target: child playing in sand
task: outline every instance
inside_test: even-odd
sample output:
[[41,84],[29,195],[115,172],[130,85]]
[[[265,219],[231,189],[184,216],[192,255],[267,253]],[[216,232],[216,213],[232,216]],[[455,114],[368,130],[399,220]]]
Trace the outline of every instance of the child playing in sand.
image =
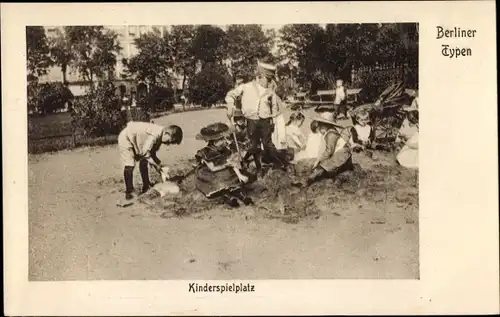
[[196,188],[209,199],[218,198],[224,203],[232,207],[238,207],[241,200],[246,206],[253,203],[250,197],[249,198],[243,185],[253,180],[252,175],[248,175],[242,168],[238,159],[231,149],[227,140],[231,133],[229,126],[223,123],[215,123],[202,128],[196,138],[207,142],[206,146],[198,151],[196,155],[198,166],[195,171],[196,175]]
[[291,115],[288,122],[286,124],[286,139],[287,147],[291,149],[295,152],[298,152],[305,149],[306,145],[306,139],[301,130],[300,129],[303,124],[305,120],[305,116],[300,112],[296,112]]
[[162,144],[169,145],[181,143],[183,138],[183,131],[179,126],[173,125],[166,127],[151,123],[141,122],[129,122],[119,135],[118,140],[118,146],[122,162],[124,166],[125,196],[125,200],[132,200],[134,188],[133,185],[133,171],[136,162],[139,162],[139,168],[141,176],[143,182],[142,193],[147,192],[151,186],[149,179],[148,163],[156,169],[162,175],[162,164],[156,154]]
[[333,179],[343,172],[353,168],[351,146],[350,142],[351,136],[350,128],[346,128],[339,126],[335,123],[335,118],[332,112],[325,111],[314,119],[320,123],[318,129],[325,141],[325,147],[321,152],[309,175],[304,179],[299,179],[294,181],[293,185],[307,187],[315,182],[325,178],[329,178]]
[[351,129],[351,145],[354,152],[359,152],[364,151],[365,154],[375,160],[378,159],[375,155],[372,150],[374,143],[374,131],[371,125],[370,116],[369,110],[362,110],[353,112],[351,116],[354,125]]
[[304,160],[313,159],[317,159],[320,153],[323,139],[321,134],[318,132],[318,128],[319,124],[318,121],[312,121],[310,125],[310,132],[308,135],[305,149],[297,153],[295,156],[294,162],[298,162]]

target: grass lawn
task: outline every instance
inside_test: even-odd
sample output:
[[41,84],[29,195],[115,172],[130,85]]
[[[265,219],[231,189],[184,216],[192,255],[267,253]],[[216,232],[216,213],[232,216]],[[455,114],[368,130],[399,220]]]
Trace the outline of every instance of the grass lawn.
[[[117,139],[116,135],[93,138],[84,137],[78,129],[74,141],[72,135],[73,131],[70,113],[58,113],[45,116],[28,116],[28,152],[34,154],[58,151],[75,147],[75,140],[77,147],[88,146],[98,146],[116,143]],[[178,112],[202,111],[208,109],[197,107],[188,107],[184,110],[178,109],[171,111],[151,114],[151,119]],[[214,109],[219,107],[211,107]]]
[[30,139],[37,139],[49,137],[53,136],[66,135],[71,135],[72,132],[71,117],[70,113],[58,113],[45,116],[28,116],[28,135]]
[[54,152],[75,147],[75,140],[78,147],[87,146],[99,146],[116,143],[118,137],[114,135],[92,138],[84,137],[80,131],[77,131],[74,141],[72,134],[73,131],[71,121],[71,115],[68,113],[58,113],[50,115],[36,117],[32,116],[28,117],[28,153],[35,154],[47,152]]

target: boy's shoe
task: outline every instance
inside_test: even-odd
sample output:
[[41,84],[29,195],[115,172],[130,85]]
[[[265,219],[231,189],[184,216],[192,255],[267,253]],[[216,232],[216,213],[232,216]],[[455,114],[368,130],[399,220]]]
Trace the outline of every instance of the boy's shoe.
[[125,194],[125,198],[126,200],[130,200],[134,199],[134,197],[133,193],[129,192],[128,192],[126,193]]
[[231,207],[235,208],[240,206],[239,202],[238,201],[235,197],[228,196],[224,196],[223,200],[225,204]]
[[254,203],[253,200],[248,196],[245,194],[247,193],[239,192],[235,194],[235,197],[243,202],[246,206],[255,204]]
[[252,199],[250,197],[246,196],[242,199],[243,203],[247,206],[250,205],[254,205],[254,203]]
[[292,186],[301,188],[304,187],[304,186],[306,182],[304,179],[296,178],[298,177],[293,177],[291,181],[291,184]]
[[141,194],[143,194],[147,193],[152,186],[143,186],[141,192]]

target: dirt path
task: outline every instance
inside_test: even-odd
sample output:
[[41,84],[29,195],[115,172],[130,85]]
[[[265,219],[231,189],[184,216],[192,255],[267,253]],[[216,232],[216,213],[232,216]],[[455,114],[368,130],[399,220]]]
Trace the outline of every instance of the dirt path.
[[[29,157],[29,178],[30,280],[199,279],[270,279],[293,278],[394,278],[404,279],[418,278],[418,213],[413,209],[405,209],[396,201],[380,198],[377,204],[354,200],[349,204],[324,203],[320,218],[292,224],[258,217],[254,209],[247,207],[237,211],[222,208],[205,212],[195,217],[163,219],[157,211],[139,205],[124,209],[117,208],[115,204],[122,188],[121,178],[122,172],[115,145],[101,148],[85,149],[33,156]],[[155,119],[159,123],[179,123],[185,130],[186,143],[174,149],[161,149],[159,157],[167,163],[188,159],[202,143],[193,139],[201,125],[224,118],[221,109],[202,112],[191,112]]]

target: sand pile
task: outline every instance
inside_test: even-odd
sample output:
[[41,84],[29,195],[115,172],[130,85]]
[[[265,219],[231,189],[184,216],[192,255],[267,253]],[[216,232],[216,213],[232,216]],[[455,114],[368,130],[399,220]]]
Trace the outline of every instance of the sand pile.
[[271,170],[260,180],[254,183],[250,193],[255,198],[256,206],[256,212],[261,213],[264,217],[272,219],[281,219],[285,222],[290,223],[296,223],[302,219],[315,219],[319,217],[320,211],[316,204],[314,195],[309,195],[307,189],[298,189],[292,185],[292,177],[284,171],[276,170]]
[[[248,185],[248,191],[255,203],[253,210],[265,218],[280,219],[288,223],[296,223],[304,219],[318,219],[322,211],[331,210],[341,210],[350,205],[366,206],[375,204],[381,206],[388,203],[397,204],[399,208],[413,210],[418,209],[418,171],[409,170],[395,165],[389,165],[383,160],[376,162],[365,157],[358,157],[354,165],[354,169],[343,173],[334,180],[324,180],[314,184],[308,188],[299,188],[292,186],[292,176],[284,171],[276,170],[270,170],[265,176],[254,183]],[[209,200],[196,190],[195,183],[195,175],[192,174],[180,183],[181,194],[160,198],[158,193],[150,193],[141,201],[146,204],[163,218],[180,217],[186,217],[214,210],[232,209],[215,200]],[[306,162],[295,167],[296,175],[306,176],[313,162]],[[179,174],[188,171],[190,167],[181,165],[176,167]]]

